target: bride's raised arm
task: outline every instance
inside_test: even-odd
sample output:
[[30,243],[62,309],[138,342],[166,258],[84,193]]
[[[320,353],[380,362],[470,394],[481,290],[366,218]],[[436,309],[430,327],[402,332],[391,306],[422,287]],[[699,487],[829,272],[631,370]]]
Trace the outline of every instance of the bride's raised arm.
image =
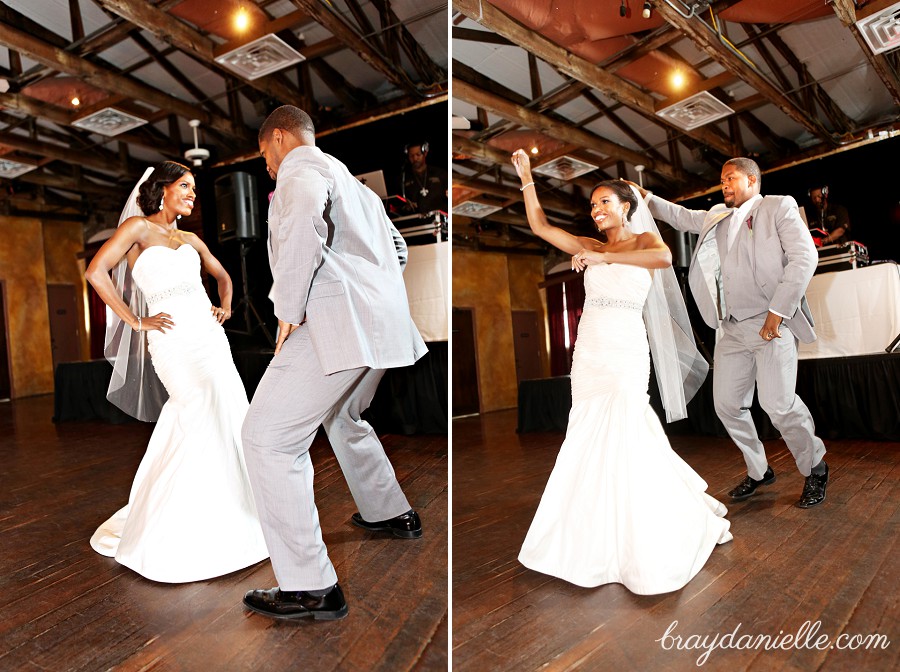
[[603,247],[598,240],[592,238],[575,236],[560,228],[550,224],[540,204],[531,172],[530,160],[526,152],[522,149],[517,149],[512,156],[512,162],[521,181],[528,223],[532,231],[541,238],[567,254],[573,255],[583,250],[599,250]]

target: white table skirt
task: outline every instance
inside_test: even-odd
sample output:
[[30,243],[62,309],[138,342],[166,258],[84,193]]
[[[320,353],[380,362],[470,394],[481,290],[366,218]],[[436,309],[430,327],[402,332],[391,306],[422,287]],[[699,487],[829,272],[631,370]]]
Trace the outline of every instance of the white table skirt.
[[886,263],[852,270],[819,274],[813,277],[806,294],[815,323],[816,341],[810,344],[799,343],[799,359],[810,359],[853,356],[885,353],[885,349],[900,333],[900,271],[896,263]]
[[449,333],[449,310],[450,300],[449,267],[450,242],[440,242],[435,244],[423,245],[412,245],[408,247],[408,259],[404,274],[411,315],[422,337],[426,342],[447,341]]

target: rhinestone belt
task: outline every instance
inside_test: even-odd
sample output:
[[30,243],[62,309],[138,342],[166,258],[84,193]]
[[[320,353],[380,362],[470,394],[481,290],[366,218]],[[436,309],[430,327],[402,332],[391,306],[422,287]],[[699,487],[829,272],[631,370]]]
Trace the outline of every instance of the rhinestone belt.
[[621,308],[642,311],[643,307],[643,304],[633,301],[619,299],[615,299],[608,297],[602,296],[600,297],[593,297],[585,299],[585,305],[588,306]]
[[149,295],[146,300],[148,304],[153,304],[164,299],[176,296],[186,296],[200,290],[196,284],[188,282],[183,282],[168,289]]

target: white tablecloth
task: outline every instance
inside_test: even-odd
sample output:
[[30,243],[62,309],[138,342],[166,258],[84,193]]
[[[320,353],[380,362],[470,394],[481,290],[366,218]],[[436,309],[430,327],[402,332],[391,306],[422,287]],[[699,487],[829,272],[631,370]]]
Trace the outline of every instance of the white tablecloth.
[[799,359],[808,359],[876,354],[885,354],[885,349],[900,333],[900,272],[896,263],[886,263],[846,271],[823,273],[813,277],[806,294],[815,323],[816,341],[810,344],[799,343]]
[[449,266],[450,242],[441,242],[436,244],[422,245],[412,245],[408,247],[408,259],[404,274],[411,315],[422,337],[426,342],[447,341],[449,333],[449,307],[450,303]]

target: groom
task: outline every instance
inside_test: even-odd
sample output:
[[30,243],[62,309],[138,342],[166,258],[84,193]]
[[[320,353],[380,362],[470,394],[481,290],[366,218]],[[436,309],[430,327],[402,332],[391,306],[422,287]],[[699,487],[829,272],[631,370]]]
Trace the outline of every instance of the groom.
[[313,496],[313,469],[308,452],[319,425],[323,426],[359,510],[351,522],[364,529],[385,531],[401,538],[421,537],[421,521],[405,497],[376,433],[360,416],[370,404],[385,369],[411,365],[427,351],[410,315],[402,272],[406,259],[406,244],[385,213],[379,197],[353,177],[342,162],[316,148],[313,122],[305,112],[290,105],[276,109],[264,122],[259,132],[259,148],[271,177],[278,181],[269,208],[269,256],[274,282],[272,296],[279,325],[275,354],[254,395],[241,433],[252,488],[278,586],[269,590],[250,590],[243,599],[249,609],[274,618],[332,620],[346,617],[347,606],[323,540]]
[[689,210],[641,190],[654,217],[669,223],[676,229],[700,234],[689,271],[689,282],[698,307],[707,325],[722,332],[714,353],[714,404],[718,416],[743,454],[749,474],[728,494],[736,502],[753,496],[760,486],[772,484],[776,480],[749,412],[755,385],[761,406],[781,434],[806,480],[797,507],[810,508],[824,501],[828,474],[823,441],[815,435],[810,411],[795,393],[799,340],[805,343],[814,341],[813,321],[804,294],[817,264],[817,252],[792,196],[760,196],[761,174],[757,163],[747,158],[733,158],[724,164],[720,180],[725,203],[707,211]]

